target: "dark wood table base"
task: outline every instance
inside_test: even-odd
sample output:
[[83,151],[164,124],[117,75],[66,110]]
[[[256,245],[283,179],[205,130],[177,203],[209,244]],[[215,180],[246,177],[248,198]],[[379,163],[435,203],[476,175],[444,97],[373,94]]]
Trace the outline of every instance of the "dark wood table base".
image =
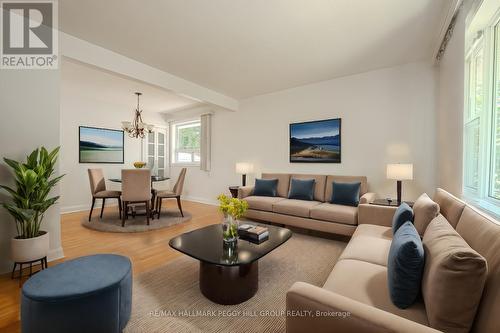
[[258,289],[258,261],[249,264],[236,266],[227,266],[212,264],[200,261],[199,283],[202,294],[210,300],[216,303],[224,305],[232,305],[241,303],[249,299],[255,295]]

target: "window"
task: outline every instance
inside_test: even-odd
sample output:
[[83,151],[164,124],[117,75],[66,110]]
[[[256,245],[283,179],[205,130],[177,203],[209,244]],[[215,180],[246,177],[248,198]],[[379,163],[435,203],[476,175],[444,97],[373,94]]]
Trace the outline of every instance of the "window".
[[172,164],[182,164],[199,165],[200,161],[200,141],[201,127],[200,120],[174,123],[171,130],[172,136],[171,143],[172,141]]
[[472,43],[466,58],[466,77],[464,127],[464,196],[482,207],[500,216],[500,29],[499,16],[491,24],[480,32]]
[[494,79],[492,85],[492,113],[493,117],[492,128],[492,142],[491,140],[492,152],[491,162],[490,179],[491,179],[489,192],[490,196],[500,201],[500,23],[498,23],[495,28],[494,33]]
[[464,125],[464,141],[465,147],[464,162],[464,183],[467,191],[473,193],[477,193],[479,189],[479,170],[480,148],[480,138],[481,116],[483,114],[484,102],[483,77],[483,47],[480,41],[473,50],[467,60],[467,64],[468,82],[466,90],[466,105]]

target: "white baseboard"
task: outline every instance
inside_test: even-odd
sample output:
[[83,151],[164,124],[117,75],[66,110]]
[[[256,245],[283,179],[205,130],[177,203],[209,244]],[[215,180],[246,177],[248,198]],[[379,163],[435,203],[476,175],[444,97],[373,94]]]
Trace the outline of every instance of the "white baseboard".
[[218,203],[216,200],[212,200],[204,198],[192,196],[181,196],[182,200],[191,201],[205,204],[212,205],[218,205]]
[[[87,204],[83,205],[78,205],[61,207],[61,213],[63,214],[76,212],[85,211],[89,211],[90,209],[90,204]],[[116,207],[119,205],[116,203],[112,203],[108,204],[105,204],[105,207]],[[94,207],[94,212],[99,210],[100,213],[100,211],[101,205],[96,203]]]
[[61,247],[58,248],[50,250],[47,256],[47,259],[49,262],[52,261],[59,259],[64,258],[63,248]]
[[[86,204],[88,205],[77,205],[71,206],[61,207],[61,214],[64,214],[85,211],[89,211],[90,209],[90,205]],[[214,205],[218,205],[218,202],[215,200],[211,200],[204,198],[192,196],[182,196],[183,201],[184,200],[191,201],[205,204]],[[96,204],[94,207],[94,211],[100,211],[101,206]],[[112,204],[106,204],[105,207],[116,207],[118,206],[115,202],[115,204],[111,203]]]

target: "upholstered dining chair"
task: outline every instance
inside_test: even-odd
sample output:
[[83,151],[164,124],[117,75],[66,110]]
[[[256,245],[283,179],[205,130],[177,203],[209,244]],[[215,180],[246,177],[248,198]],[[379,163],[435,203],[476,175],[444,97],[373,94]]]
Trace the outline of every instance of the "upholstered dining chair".
[[152,195],[151,190],[151,171],[148,169],[122,169],[122,200],[123,204],[122,227],[125,227],[125,220],[128,216],[128,205],[140,203],[146,205],[146,211],[147,225],[151,224],[149,221],[151,213],[151,199]]
[[93,209],[95,204],[96,199],[102,199],[102,205],[101,209],[100,218],[102,218],[106,199],[117,199],[119,206],[119,211],[120,219],[122,216],[122,206],[120,197],[121,195],[121,191],[113,191],[107,190],[104,175],[102,169],[88,169],[88,174],[89,178],[92,197],[92,202],[91,209],[89,215],[89,222],[91,221]]
[[173,199],[175,198],[182,217],[184,217],[181,204],[181,197],[186,174],[187,168],[182,168],[179,175],[177,180],[172,190],[170,191],[158,191],[156,197],[156,207],[158,219],[160,218],[161,208],[163,199]]

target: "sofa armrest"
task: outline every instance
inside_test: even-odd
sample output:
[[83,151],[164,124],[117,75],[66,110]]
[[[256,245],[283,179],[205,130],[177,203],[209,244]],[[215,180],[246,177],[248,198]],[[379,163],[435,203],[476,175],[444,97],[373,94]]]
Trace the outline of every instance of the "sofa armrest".
[[373,202],[376,198],[376,193],[368,192],[361,196],[360,199],[359,203],[361,204],[364,204]]
[[242,199],[249,196],[253,194],[254,186],[242,186],[238,188],[238,198],[241,199]]
[[358,224],[371,224],[389,227],[392,226],[392,219],[397,208],[393,206],[384,206],[369,204],[360,204],[358,207]]
[[409,320],[338,294],[303,282],[296,282],[288,291],[286,297],[286,333],[312,332],[316,333],[331,332],[357,332],[361,333],[382,332],[439,332],[434,329]]

